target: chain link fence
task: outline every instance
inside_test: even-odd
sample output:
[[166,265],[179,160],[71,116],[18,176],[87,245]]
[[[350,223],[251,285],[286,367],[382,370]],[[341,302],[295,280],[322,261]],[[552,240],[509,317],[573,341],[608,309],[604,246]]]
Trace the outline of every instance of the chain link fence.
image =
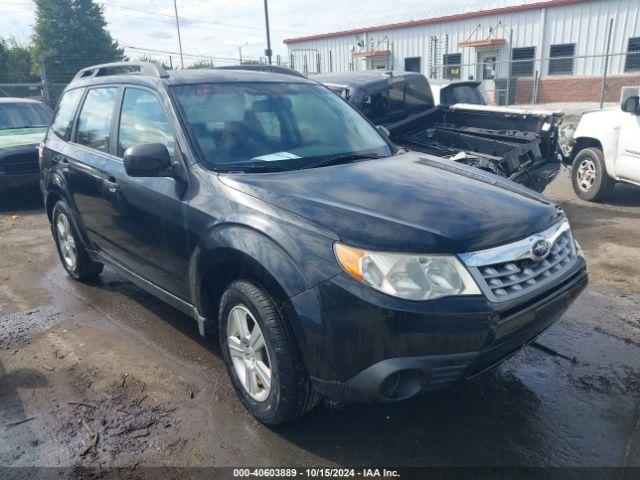
[[622,86],[640,86],[640,50],[582,55],[574,55],[575,44],[553,47],[548,57],[536,57],[534,47],[494,50],[477,48],[472,55],[477,61],[464,63],[460,53],[442,54],[439,62],[425,65],[422,57],[394,59],[392,46],[389,50],[352,53],[346,61],[343,56],[339,59],[330,52],[323,54],[316,50],[295,49],[290,52],[288,66],[311,77],[317,74],[367,70],[394,71],[408,70],[421,72],[427,76],[435,90],[451,82],[464,81],[477,81],[487,104],[504,106],[554,104],[579,104],[575,108],[598,108],[619,102]]
[[[489,52],[478,51],[478,62],[462,63],[460,54],[446,54],[439,64],[424,65],[423,69],[435,90],[451,82],[464,81],[477,81],[487,104],[508,106],[519,105],[564,104],[576,103],[583,110],[618,103],[623,86],[640,86],[640,51],[589,55],[566,55],[567,48],[552,52],[552,56],[542,58],[533,56],[533,49],[512,49],[505,58]],[[96,63],[93,59],[77,59],[61,67],[55,63],[40,61],[36,74],[29,72],[21,82],[18,74],[14,75],[11,82],[0,83],[0,97],[16,97],[40,99],[53,107],[73,74],[82,68]],[[322,55],[318,52],[297,50],[287,56],[275,56],[272,61],[276,65],[291,68],[311,77],[316,74],[349,70],[356,71],[363,70],[362,66],[370,64],[380,70],[400,70],[389,57],[377,63],[355,58],[347,65],[341,65],[332,54]],[[175,55],[157,55],[152,57],[144,56],[138,59],[156,61],[168,69],[177,68]],[[214,65],[213,60],[203,58],[191,59],[189,67],[210,67]],[[245,63],[267,63],[265,59]],[[225,64],[240,63],[230,58]],[[405,61],[403,67],[412,63]]]
[[[0,97],[12,97],[36,99],[45,102],[54,109],[61,94],[75,74],[80,70],[89,66],[101,63],[109,63],[92,57],[76,57],[63,60],[39,60],[37,64],[25,69],[23,65],[8,65],[9,72],[0,72]],[[132,61],[150,61],[158,63],[168,70],[179,68],[181,63],[179,55],[156,52],[149,53],[135,49],[126,50],[127,57]],[[184,58],[185,68],[211,68],[216,66],[225,65],[240,64],[240,59],[213,57],[208,57],[185,54]],[[246,58],[241,61],[245,64],[266,64],[266,58],[257,59]],[[273,58],[274,64],[284,64],[279,55]],[[11,81],[4,81],[7,77]]]
[[446,84],[453,81],[472,80],[480,82],[480,87],[488,104],[493,105],[529,105],[563,103],[592,103],[599,107],[619,101],[622,87],[640,85],[640,53],[630,52],[591,55],[560,55],[543,58],[520,58],[500,61],[494,58],[485,58],[484,61],[472,63],[453,63],[433,65],[432,83]]

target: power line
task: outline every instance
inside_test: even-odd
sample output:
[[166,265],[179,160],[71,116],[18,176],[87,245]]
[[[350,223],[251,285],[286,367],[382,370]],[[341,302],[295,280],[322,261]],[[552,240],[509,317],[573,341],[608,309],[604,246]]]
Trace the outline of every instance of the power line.
[[[149,53],[169,55],[179,55],[179,52],[173,51],[150,48],[139,47],[128,45],[123,45],[123,47],[128,49]],[[183,56],[193,58],[208,59],[217,60],[234,61],[238,61],[238,57],[222,57],[209,55],[205,55],[190,53],[184,53],[183,51]]]
[[[262,31],[265,29],[261,26],[257,26],[243,25],[231,23],[186,17],[180,16],[181,20],[189,22],[209,24],[219,26],[240,29],[244,29]],[[138,8],[125,6],[109,3],[103,1],[99,3],[106,7],[122,10],[163,17],[170,21],[174,21],[175,15],[173,14],[165,13]],[[307,35],[308,33],[297,31],[281,29],[272,29],[271,30],[276,32],[299,35]],[[17,2],[6,2],[5,5],[20,6],[26,6],[33,7],[33,3]],[[182,26],[184,27],[198,28],[186,24]],[[140,18],[140,16],[130,16],[133,18]],[[120,12],[119,15],[128,16],[121,12]]]
[[[185,21],[199,23],[203,23],[234,28],[246,29],[263,31],[265,28],[256,26],[242,25],[229,23],[202,19],[197,19],[181,16],[181,20]],[[172,20],[174,19],[174,15],[131,7],[127,7],[110,3],[100,2],[105,6],[118,9],[132,11],[149,15],[153,15],[165,17]],[[271,29],[274,31],[291,34],[306,34],[302,32],[279,29]]]

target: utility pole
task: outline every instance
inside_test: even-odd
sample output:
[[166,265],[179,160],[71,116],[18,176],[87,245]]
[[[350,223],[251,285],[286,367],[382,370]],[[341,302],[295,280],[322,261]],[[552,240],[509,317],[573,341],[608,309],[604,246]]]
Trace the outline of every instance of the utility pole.
[[182,47],[180,29],[178,13],[177,4],[177,0],[174,0],[175,19],[176,21],[177,31],[179,46],[180,58],[181,64],[181,68],[185,69],[184,68],[184,64]]
[[612,17],[610,20],[608,36],[607,41],[606,51],[606,55],[604,61],[604,70],[601,87],[600,100],[600,109],[604,108],[603,107],[606,87],[606,83],[608,71],[610,51],[612,32],[613,30],[614,20]]
[[51,100],[49,90],[49,84],[46,73],[46,69],[44,60],[40,57],[40,74],[41,78],[42,88],[43,97],[46,103],[49,104]]
[[265,25],[266,25],[267,48],[265,51],[265,55],[267,56],[268,60],[268,64],[271,65],[272,63],[272,54],[270,38],[269,18],[268,9],[268,0],[264,0]]
[[237,48],[239,48],[239,63],[241,66],[243,61],[242,54],[242,47],[241,45]]

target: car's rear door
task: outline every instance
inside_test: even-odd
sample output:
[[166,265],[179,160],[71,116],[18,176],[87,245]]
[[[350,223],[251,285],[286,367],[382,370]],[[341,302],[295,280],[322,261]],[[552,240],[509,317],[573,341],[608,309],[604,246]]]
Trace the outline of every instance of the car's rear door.
[[[88,89],[77,89],[66,92],[60,104],[47,141],[47,154],[52,169],[64,178],[71,207],[79,214],[76,219],[82,231],[87,235],[92,247],[99,246],[101,242],[101,218],[99,214],[102,201],[102,177],[101,170],[109,154],[110,126],[118,91],[118,87],[96,87]],[[79,102],[81,105],[76,115],[76,108]]]
[[141,87],[125,86],[122,93],[121,107],[114,122],[113,154],[103,166],[104,228],[103,234],[106,240],[104,251],[135,273],[174,294],[185,299],[189,298],[188,279],[188,253],[186,223],[186,204],[181,200],[187,187],[186,182],[169,177],[142,178],[129,176],[125,170],[123,160],[124,151],[131,146],[153,143],[161,143],[167,146],[174,162],[181,162],[180,150],[177,146],[174,132],[163,104],[155,92]]

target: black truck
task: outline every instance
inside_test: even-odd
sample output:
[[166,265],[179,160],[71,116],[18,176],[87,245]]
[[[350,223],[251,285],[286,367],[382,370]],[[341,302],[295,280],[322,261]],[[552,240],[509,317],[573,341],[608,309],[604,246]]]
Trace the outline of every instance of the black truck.
[[385,127],[393,142],[408,149],[438,156],[479,168],[507,178],[540,192],[553,180],[559,171],[561,157],[558,151],[558,129],[562,119],[562,113],[537,110],[526,110],[482,105],[482,96],[477,92],[478,82],[457,82],[444,88],[453,95],[458,89],[464,98],[475,99],[466,103],[443,102],[436,106],[428,79],[418,72],[349,72],[317,75],[312,78],[323,83],[361,111],[375,124]]

